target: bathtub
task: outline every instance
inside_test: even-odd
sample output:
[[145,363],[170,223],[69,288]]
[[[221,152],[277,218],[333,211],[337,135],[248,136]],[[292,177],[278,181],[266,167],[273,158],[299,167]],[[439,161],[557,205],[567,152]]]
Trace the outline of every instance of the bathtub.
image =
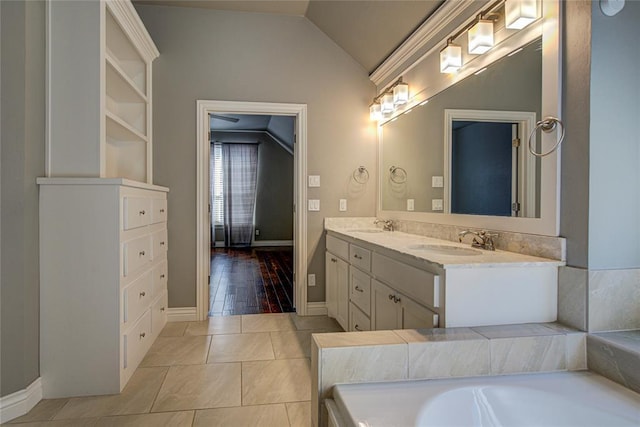
[[640,395],[592,372],[582,371],[503,376],[358,384],[341,384],[334,387],[333,400],[328,402],[330,425],[362,427],[415,426],[537,426],[596,426],[601,427],[640,426]]

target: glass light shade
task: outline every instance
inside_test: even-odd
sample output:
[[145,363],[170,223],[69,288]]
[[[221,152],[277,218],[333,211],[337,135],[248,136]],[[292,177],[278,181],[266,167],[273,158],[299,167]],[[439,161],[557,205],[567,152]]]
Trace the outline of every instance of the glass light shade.
[[480,20],[468,30],[468,52],[471,54],[483,54],[492,48],[494,44],[493,21]]
[[440,52],[440,69],[441,73],[453,73],[457,71],[462,65],[462,51],[461,47],[457,45],[450,44]]
[[389,114],[393,112],[394,111],[393,94],[391,93],[385,93],[380,99],[381,110],[382,114]]
[[537,0],[507,0],[505,3],[505,26],[509,29],[522,29],[537,19]]
[[374,103],[370,106],[370,119],[373,121],[379,121],[382,117],[381,106],[378,102]]
[[407,103],[409,99],[409,85],[406,83],[398,83],[393,90],[393,99],[394,105],[402,105]]

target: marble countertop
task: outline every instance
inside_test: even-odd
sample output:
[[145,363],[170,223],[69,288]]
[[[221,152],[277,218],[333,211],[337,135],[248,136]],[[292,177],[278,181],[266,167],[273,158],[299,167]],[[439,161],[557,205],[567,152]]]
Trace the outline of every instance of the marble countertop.
[[[387,231],[378,232],[376,227],[370,226],[366,227],[341,225],[325,223],[325,230],[335,233],[375,246],[388,249],[403,255],[412,257],[418,260],[433,263],[445,269],[458,268],[482,268],[509,267],[539,267],[562,266],[566,264],[562,261],[543,258],[499,250],[491,251],[473,248],[467,243],[459,243],[395,231],[391,232]],[[464,252],[477,251],[471,255],[442,253],[437,249],[433,250],[419,247],[425,245],[441,246],[460,248]],[[459,249],[451,249],[455,252]]]

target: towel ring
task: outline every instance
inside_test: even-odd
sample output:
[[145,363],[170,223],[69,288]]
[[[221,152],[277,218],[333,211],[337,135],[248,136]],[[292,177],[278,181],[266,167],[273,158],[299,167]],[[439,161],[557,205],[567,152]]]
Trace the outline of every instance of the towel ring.
[[[565,135],[565,127],[562,121],[555,117],[549,116],[544,119],[540,121],[538,121],[529,136],[528,142],[528,146],[529,152],[533,155],[537,157],[544,157],[548,155],[557,150],[558,146],[563,142]],[[536,153],[532,147],[532,138],[536,133],[538,129],[539,129],[546,133],[550,133],[556,129],[559,124],[561,130],[560,137],[551,149],[545,153]]]
[[359,166],[353,173],[352,175],[354,180],[355,181],[360,184],[365,184],[369,179],[369,173],[365,166]]
[[391,166],[389,170],[390,172],[390,180],[393,182],[397,184],[401,184],[406,182],[407,178],[407,173],[405,169],[400,167],[392,166]]

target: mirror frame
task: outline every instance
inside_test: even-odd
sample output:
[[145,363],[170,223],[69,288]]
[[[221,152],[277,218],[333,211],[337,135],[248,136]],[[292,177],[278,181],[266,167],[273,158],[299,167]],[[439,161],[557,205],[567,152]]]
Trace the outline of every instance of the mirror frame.
[[[451,79],[442,79],[442,84],[434,84],[419,93],[407,107],[388,118],[385,122],[402,114],[407,110],[432,97],[470,75],[494,62],[508,53],[542,35],[543,56],[542,73],[542,102],[541,109],[543,117],[553,116],[561,119],[561,49],[560,6],[559,0],[540,0],[541,18],[524,29],[516,33],[487,53],[476,58]],[[541,174],[540,185],[541,197],[540,218],[506,217],[443,213],[437,212],[418,212],[383,210],[381,197],[384,180],[379,177],[376,206],[376,215],[380,217],[458,226],[550,236],[559,236],[560,200],[560,146],[557,151],[541,159]],[[392,81],[410,71],[414,66],[423,61],[436,63],[435,57],[439,55],[439,50],[434,48],[406,69],[395,76]],[[558,136],[555,132],[548,134],[540,132],[541,145],[544,152],[554,145]],[[382,127],[383,121],[378,126],[378,168],[382,171],[382,148],[383,142]],[[447,39],[443,39],[436,47],[444,46]],[[412,80],[404,78],[411,85]],[[489,1],[481,7],[489,5]],[[463,9],[460,14],[466,13]]]

